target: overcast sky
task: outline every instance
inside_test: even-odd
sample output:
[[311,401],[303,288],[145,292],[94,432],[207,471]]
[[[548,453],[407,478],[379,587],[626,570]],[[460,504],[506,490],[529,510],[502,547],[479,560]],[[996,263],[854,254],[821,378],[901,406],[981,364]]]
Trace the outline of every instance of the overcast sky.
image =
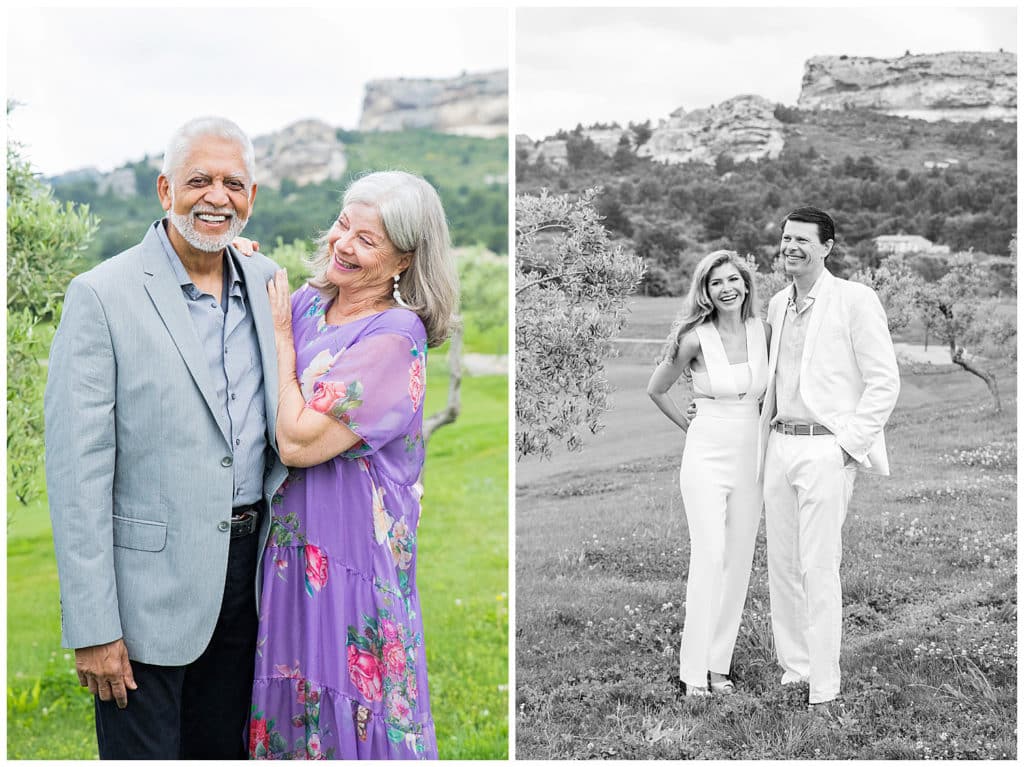
[[1017,51],[1016,8],[880,8],[701,8],[683,8],[520,8],[516,18],[515,132],[539,139],[580,123],[641,121],[650,118],[653,126],[679,107],[689,110],[711,106],[739,94],[754,94],[789,105],[797,104],[805,60],[816,55],[898,57],[908,50],[915,54],[951,51]]
[[7,97],[22,102],[9,119],[9,130],[37,171],[50,175],[91,165],[106,171],[147,154],[161,154],[171,131],[191,117],[217,113],[233,119],[253,137],[277,130],[302,118],[317,118],[342,128],[356,128],[367,80],[400,77],[445,77],[509,67],[508,11],[503,8],[403,9],[299,8],[76,8],[14,9],[7,11]]

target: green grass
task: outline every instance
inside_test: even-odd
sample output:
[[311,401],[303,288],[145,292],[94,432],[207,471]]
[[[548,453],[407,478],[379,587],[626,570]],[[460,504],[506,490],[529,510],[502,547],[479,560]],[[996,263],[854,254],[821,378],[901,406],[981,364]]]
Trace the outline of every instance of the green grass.
[[489,139],[452,135],[421,130],[361,133],[350,132],[344,141],[349,174],[364,171],[392,169],[404,170],[437,180],[442,180],[445,186],[452,189],[480,187],[486,177],[504,178],[508,171],[508,143],[505,137]]
[[[521,461],[517,473],[516,754],[518,758],[899,759],[950,758],[1010,759],[1016,757],[1016,400],[1007,395],[1003,414],[995,414],[983,383],[951,366],[904,374],[902,396],[886,431],[893,474],[888,478],[860,475],[843,533],[844,635],[842,654],[844,716],[817,720],[806,713],[807,688],[780,687],[770,626],[763,524],[732,670],[741,692],[732,698],[685,699],[670,681],[677,675],[689,542],[677,481],[682,438],[649,402],[643,390],[654,364],[624,358],[612,361],[607,371],[617,390],[604,433],[587,440],[582,452],[547,463]],[[999,373],[1003,391],[1013,392],[1014,369],[1004,366]],[[645,325],[649,307],[639,305],[633,319]]]
[[[444,759],[507,759],[508,662],[507,653],[507,378],[491,376],[462,379],[462,411],[457,421],[435,433],[428,447],[423,518],[419,530],[418,578],[424,618],[431,700],[440,755]],[[8,531],[7,589],[8,685],[7,756],[12,759],[96,759],[91,697],[77,685],[71,652],[60,648],[59,595],[46,498],[21,509],[9,495],[8,507],[16,512]],[[435,353],[429,360],[426,413],[432,413],[443,405],[447,384],[444,355]]]

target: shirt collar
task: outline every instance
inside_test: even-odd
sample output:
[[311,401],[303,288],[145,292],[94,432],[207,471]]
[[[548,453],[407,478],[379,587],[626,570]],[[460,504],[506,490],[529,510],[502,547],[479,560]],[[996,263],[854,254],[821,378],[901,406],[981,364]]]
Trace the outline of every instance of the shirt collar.
[[[807,295],[803,306],[799,311],[803,311],[813,304],[822,287],[824,281],[828,270],[824,268]],[[790,286],[787,308],[796,308],[796,288],[795,283]]]
[[[182,288],[190,286],[195,287],[193,282],[170,241],[166,228],[169,224],[168,219],[164,218],[154,223],[158,238],[163,248],[172,269]],[[242,281],[229,250],[225,248],[225,260],[228,270],[227,276],[230,287],[229,294],[233,296],[242,296]]]

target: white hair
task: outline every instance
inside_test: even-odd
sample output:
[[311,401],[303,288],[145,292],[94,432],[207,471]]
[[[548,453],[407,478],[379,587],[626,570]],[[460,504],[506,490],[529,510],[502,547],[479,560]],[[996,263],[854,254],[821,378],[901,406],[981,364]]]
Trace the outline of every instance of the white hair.
[[256,183],[255,150],[249,137],[232,121],[221,117],[207,116],[192,119],[177,129],[170,139],[165,152],[161,174],[170,179],[179,170],[193,145],[200,138],[213,136],[235,142],[242,151],[243,159],[250,183]]

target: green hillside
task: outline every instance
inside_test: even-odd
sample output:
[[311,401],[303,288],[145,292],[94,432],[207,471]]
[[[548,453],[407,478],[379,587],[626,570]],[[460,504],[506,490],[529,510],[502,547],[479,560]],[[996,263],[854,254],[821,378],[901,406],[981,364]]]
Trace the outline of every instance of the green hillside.
[[[439,190],[449,221],[455,246],[483,245],[497,253],[507,253],[508,168],[506,138],[484,139],[418,131],[383,133],[338,130],[339,139],[344,142],[348,163],[345,178],[300,187],[286,179],[278,190],[260,186],[254,213],[245,235],[268,244],[278,240],[311,239],[331,223],[340,209],[340,194],[352,177],[371,170],[400,169],[424,175]],[[101,261],[140,241],[147,225],[163,215],[155,192],[157,173],[145,159],[128,165],[134,172],[141,195],[126,199],[110,193],[98,194],[96,182],[71,175],[67,181],[59,177],[50,180],[58,199],[88,204],[101,221],[98,232],[85,256],[91,262]]]
[[[597,185],[604,189],[598,203],[607,227],[628,247],[647,260],[649,268],[642,290],[651,295],[676,294],[686,286],[694,262],[709,251],[724,247],[755,255],[766,268],[777,253],[779,219],[799,204],[814,204],[834,214],[839,234],[835,265],[844,276],[860,266],[878,263],[871,238],[884,234],[918,234],[949,248],[1006,256],[1017,224],[1016,124],[996,121],[969,123],[927,122],[856,110],[837,112],[809,112],[779,106],[775,113],[785,125],[785,148],[777,159],[738,163],[722,155],[713,166],[697,163],[665,165],[620,149],[612,158],[600,152],[579,128],[567,134],[569,167],[562,170],[525,163],[521,152],[516,167],[518,193],[537,193],[541,188],[573,194]],[[926,167],[925,163],[938,163],[947,167]]]

